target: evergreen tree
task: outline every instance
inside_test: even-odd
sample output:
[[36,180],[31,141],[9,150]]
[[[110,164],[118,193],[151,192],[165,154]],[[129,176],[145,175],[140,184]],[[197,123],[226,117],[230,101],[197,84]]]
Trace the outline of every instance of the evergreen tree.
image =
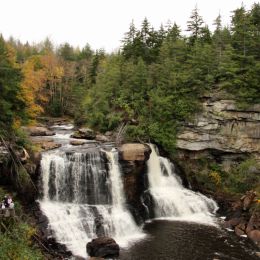
[[191,34],[189,38],[191,44],[193,45],[201,36],[203,30],[203,26],[204,22],[202,18],[199,14],[199,11],[197,5],[196,5],[191,14],[190,19],[187,23],[187,27],[188,27],[187,31],[191,32]]
[[15,57],[14,50],[7,45],[3,38],[0,34],[0,112],[1,110],[0,117],[0,128],[5,129],[12,126],[16,122],[21,120],[25,115],[24,111],[25,105],[22,101],[19,100],[18,95],[20,91],[20,84],[22,77],[21,72],[19,68],[15,63]]

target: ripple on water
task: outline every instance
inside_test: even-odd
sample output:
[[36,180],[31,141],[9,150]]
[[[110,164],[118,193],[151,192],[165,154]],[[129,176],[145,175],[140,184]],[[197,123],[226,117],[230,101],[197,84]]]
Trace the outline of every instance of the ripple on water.
[[157,220],[147,224],[144,229],[147,234],[147,238],[135,244],[129,249],[123,249],[120,256],[120,260],[214,260],[259,260],[259,258],[254,255],[252,245],[246,241],[242,241],[233,234],[219,229],[213,226],[209,226],[193,223],[177,221]]

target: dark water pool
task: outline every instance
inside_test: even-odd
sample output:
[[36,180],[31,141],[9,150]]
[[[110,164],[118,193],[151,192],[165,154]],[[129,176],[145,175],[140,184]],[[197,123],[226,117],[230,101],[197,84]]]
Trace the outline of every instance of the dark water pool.
[[147,238],[133,245],[129,249],[121,250],[120,256],[120,260],[260,260],[254,253],[254,246],[246,239],[239,239],[234,234],[224,230],[217,229],[216,227],[208,226],[192,223],[161,220],[157,220],[145,225],[144,231],[148,234]]

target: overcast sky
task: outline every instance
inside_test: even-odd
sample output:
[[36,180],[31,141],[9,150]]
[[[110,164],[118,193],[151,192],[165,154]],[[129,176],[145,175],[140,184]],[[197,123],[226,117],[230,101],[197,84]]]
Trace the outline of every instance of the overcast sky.
[[[145,16],[155,28],[159,27],[161,23],[166,24],[168,20],[174,21],[180,26],[182,30],[186,30],[186,23],[196,3],[204,20],[211,28],[213,21],[220,11],[224,25],[230,22],[231,11],[241,6],[242,0],[140,0],[0,0],[0,31],[6,39],[11,35],[19,39],[23,42],[39,42],[48,36],[56,44],[68,42],[74,46],[83,46],[88,42],[93,49],[104,48],[108,51],[114,50],[120,46],[120,41],[128,30],[130,22],[133,20],[138,28]],[[254,0],[244,0],[243,2],[246,8],[250,8],[253,3],[260,1]]]

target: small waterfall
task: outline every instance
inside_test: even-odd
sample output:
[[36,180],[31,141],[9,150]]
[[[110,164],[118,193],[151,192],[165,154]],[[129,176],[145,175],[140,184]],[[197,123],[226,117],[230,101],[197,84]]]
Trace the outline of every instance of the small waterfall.
[[188,189],[184,188],[179,177],[175,175],[174,165],[166,158],[159,156],[155,146],[150,144],[152,151],[148,164],[148,176],[150,191],[154,201],[155,218],[169,218],[179,220],[193,221],[208,224],[214,224],[214,219],[212,215],[217,209],[216,203],[211,199],[199,193],[194,192]]
[[[112,237],[122,246],[126,246],[128,242],[143,237],[143,235],[125,206],[125,200],[123,190],[123,184],[117,158],[117,152],[102,152],[98,150],[86,152],[77,152],[57,150],[58,151],[44,153],[41,161],[43,190],[43,198],[40,202],[41,211],[48,217],[49,223],[49,227],[58,242],[66,245],[75,255],[86,256],[86,243],[99,235],[106,235]],[[109,161],[109,172],[106,168],[107,158]]]

